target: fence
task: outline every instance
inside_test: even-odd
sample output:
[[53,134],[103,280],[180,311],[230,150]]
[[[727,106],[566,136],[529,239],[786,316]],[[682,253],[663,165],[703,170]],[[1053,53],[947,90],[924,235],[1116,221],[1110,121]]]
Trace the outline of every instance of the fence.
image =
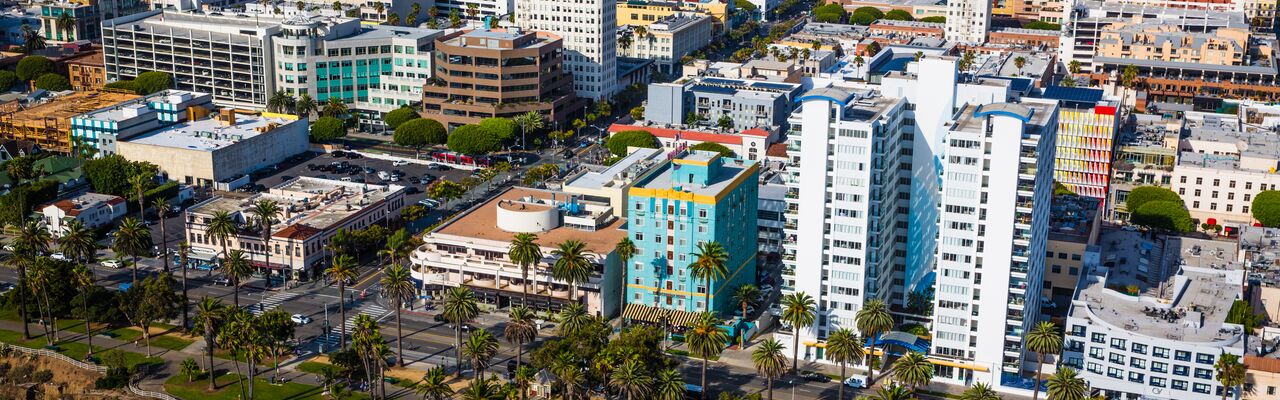
[[[27,354],[31,354],[56,359],[70,364],[76,367],[87,370],[100,373],[106,373],[108,368],[104,366],[86,363],[72,358],[60,353],[45,349],[35,349],[18,346],[6,345],[0,345],[4,348],[18,351]],[[146,374],[138,373],[137,378],[131,379],[127,387],[129,391],[135,395],[163,400],[180,400],[175,397],[164,393],[145,390],[137,386],[140,377]]]

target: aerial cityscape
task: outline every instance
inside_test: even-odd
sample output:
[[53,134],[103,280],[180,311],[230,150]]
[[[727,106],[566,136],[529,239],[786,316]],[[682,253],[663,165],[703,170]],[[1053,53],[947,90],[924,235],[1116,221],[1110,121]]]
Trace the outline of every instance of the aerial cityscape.
[[383,400],[685,400],[1228,400],[1280,399],[1280,74],[1275,1],[1241,0],[22,0],[0,2],[0,392],[0,400]]

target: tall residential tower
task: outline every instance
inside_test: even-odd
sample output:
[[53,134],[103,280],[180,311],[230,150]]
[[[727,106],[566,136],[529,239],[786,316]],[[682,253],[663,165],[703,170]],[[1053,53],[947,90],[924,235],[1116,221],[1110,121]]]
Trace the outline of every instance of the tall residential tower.
[[565,53],[565,65],[573,77],[574,89],[580,97],[598,100],[610,98],[616,91],[616,33],[617,29],[616,4],[613,0],[530,0],[518,2],[516,15],[517,23],[521,28],[552,33],[563,38]]

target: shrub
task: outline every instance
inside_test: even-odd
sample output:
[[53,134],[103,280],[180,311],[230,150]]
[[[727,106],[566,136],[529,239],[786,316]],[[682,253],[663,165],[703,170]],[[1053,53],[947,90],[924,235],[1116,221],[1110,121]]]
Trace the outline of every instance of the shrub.
[[1142,207],[1146,203],[1152,201],[1171,201],[1182,202],[1181,197],[1169,189],[1153,186],[1144,186],[1133,189],[1126,198],[1126,208],[1132,212]]
[[1266,227],[1280,227],[1280,191],[1275,191],[1269,190],[1260,192],[1253,200],[1251,206],[1251,211],[1253,218],[1257,220],[1260,224]]
[[1188,212],[1181,201],[1156,200],[1144,203],[1136,210],[1131,210],[1130,223],[1156,229],[1178,232],[1190,232],[1194,230],[1195,226]]
[[447,145],[450,150],[458,153],[467,154],[484,154],[496,150],[498,147],[500,140],[497,136],[485,129],[479,125],[466,125],[453,129],[455,130],[448,136]]
[[732,150],[722,144],[710,142],[703,142],[696,145],[689,147],[689,150],[707,151],[720,153],[719,154],[724,157],[733,157],[734,153]]
[[507,118],[498,118],[496,117],[483,119],[479,124],[481,127],[500,140],[504,141],[513,139],[517,128],[516,123]]
[[43,75],[54,71],[55,66],[52,60],[42,56],[27,56],[17,63],[15,72],[18,78],[24,81],[29,81],[34,80]]
[[53,373],[49,370],[41,370],[32,374],[31,378],[32,382],[37,383],[46,383],[51,381],[53,377]]
[[931,17],[926,17],[921,19],[920,21],[924,22],[935,23],[945,23],[946,21],[946,17],[944,16],[929,16]]
[[913,16],[909,13],[905,11],[897,9],[886,12],[884,18],[889,20],[910,21],[914,20]]
[[310,131],[310,137],[313,142],[327,142],[346,135],[346,129],[342,120],[334,117],[321,117],[311,124]]
[[402,107],[385,114],[384,121],[388,128],[394,130],[402,124],[411,120],[421,118],[416,111],[409,107]]
[[164,72],[150,71],[141,73],[133,82],[137,86],[136,91],[138,95],[146,95],[162,91],[171,88],[172,82],[172,76]]
[[659,148],[659,143],[656,137],[647,131],[641,130],[630,130],[616,133],[607,140],[606,146],[612,154],[621,156],[627,154],[628,147]]
[[36,88],[52,91],[62,91],[72,89],[69,80],[64,76],[53,73],[47,73],[38,77],[35,82]]
[[13,72],[5,70],[0,70],[0,91],[6,91],[12,88],[18,80],[17,75]]

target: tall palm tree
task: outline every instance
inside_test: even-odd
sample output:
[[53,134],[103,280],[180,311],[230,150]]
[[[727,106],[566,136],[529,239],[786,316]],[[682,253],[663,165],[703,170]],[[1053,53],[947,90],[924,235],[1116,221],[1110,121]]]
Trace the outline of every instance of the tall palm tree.
[[[627,291],[628,273],[631,268],[630,260],[639,253],[638,249],[628,236],[624,236],[615,246],[615,253],[621,261],[622,285],[619,295],[620,300],[619,307],[623,307],[628,304],[627,297]],[[626,325],[626,320],[622,318],[620,309],[619,319],[624,328]]]
[[675,368],[666,368],[656,374],[654,379],[653,392],[657,400],[681,400],[685,399],[686,385],[681,373]]
[[461,335],[463,325],[475,318],[480,312],[473,292],[465,287],[454,287],[445,292],[443,300],[442,315],[455,326],[455,342],[454,346],[457,371],[457,376],[461,377],[461,348],[462,344]]
[[289,93],[282,89],[280,89],[273,93],[268,99],[267,106],[268,111],[274,113],[283,113],[293,106],[295,101]]
[[179,268],[181,268],[182,304],[182,328],[184,332],[189,332],[189,317],[188,319],[189,302],[187,278],[187,270],[189,263],[190,245],[185,240],[178,243]]
[[349,109],[340,97],[329,97],[322,108],[321,114],[324,116],[338,118],[348,113]]
[[113,245],[113,250],[119,254],[127,255],[131,258],[132,270],[132,281],[135,285],[138,281],[138,258],[150,250],[151,241],[150,230],[139,220],[129,217],[125,217],[121,222],[115,234]]
[[793,332],[793,344],[792,348],[793,352],[791,369],[794,371],[798,369],[798,358],[799,338],[801,330],[813,323],[816,318],[816,314],[815,310],[816,304],[813,298],[804,292],[797,292],[782,297],[781,302],[783,307],[781,319],[791,325]]
[[508,256],[510,260],[520,266],[521,271],[523,295],[521,305],[527,307],[527,300],[530,284],[528,276],[530,267],[540,261],[543,255],[540,247],[537,243],[537,236],[530,233],[519,233],[514,236],[508,250]]
[[617,368],[610,374],[608,385],[624,395],[626,400],[641,399],[645,398],[648,394],[651,388],[653,379],[639,362],[633,359],[625,362],[621,367]]
[[402,228],[397,230],[387,237],[385,247],[379,251],[379,255],[387,257],[389,263],[395,265],[399,265],[403,260],[407,260],[410,254],[419,243],[416,241],[414,236],[408,233],[406,229]]
[[561,310],[557,317],[560,324],[560,334],[563,336],[568,336],[580,331],[590,323],[592,318],[587,312],[584,305],[580,303],[570,303]]
[[959,395],[959,400],[1001,400],[1002,398],[988,385],[982,382],[978,382]]
[[921,386],[927,385],[931,382],[933,375],[933,364],[929,362],[923,354],[916,352],[909,352],[895,361],[891,368],[894,380],[909,387],[913,393]]
[[295,102],[295,106],[294,106],[296,115],[302,118],[309,118],[317,109],[317,102],[307,93],[302,93]]
[[527,146],[526,136],[528,131],[540,129],[545,126],[545,120],[542,114],[535,111],[530,111],[512,118],[516,124],[521,127],[522,131],[521,146]]
[[1033,391],[1033,400],[1037,400],[1040,390],[1040,386],[1043,381],[1042,372],[1046,354],[1057,354],[1062,350],[1063,344],[1063,339],[1062,334],[1058,332],[1056,324],[1049,321],[1040,321],[1026,335],[1025,342],[1027,349],[1037,353],[1037,362],[1036,385]]
[[17,286],[19,291],[19,314],[22,321],[24,339],[28,340],[31,338],[29,330],[29,317],[27,313],[27,296],[26,283],[28,268],[33,266],[38,259],[48,252],[51,236],[42,221],[34,220],[27,222],[20,226],[18,236],[13,243],[15,251],[10,263],[16,266],[19,272],[19,281]]
[[225,257],[227,253],[228,239],[238,233],[239,229],[236,219],[227,211],[215,211],[206,227],[206,234],[211,238],[216,240],[221,244],[222,250],[222,255]]
[[[44,330],[47,345],[53,345],[55,341],[57,321],[52,315],[52,307],[48,297],[48,289],[51,282],[53,272],[49,259],[40,257],[33,265],[29,272],[30,275],[27,277],[28,291],[37,297],[37,309],[41,317],[41,324]],[[52,319],[52,329],[50,322]]]
[[139,220],[145,221],[145,192],[153,182],[152,177],[141,173],[130,176],[127,180],[127,183],[134,192],[139,208]]
[[[220,329],[219,325],[224,315],[224,307],[216,300],[211,298],[205,297],[196,305],[196,316],[193,327],[193,330],[202,332],[205,340],[205,348],[207,359],[207,368],[212,378],[214,369],[213,358],[215,346],[216,334]],[[216,390],[215,379],[209,379],[209,391]]]
[[371,363],[371,359],[376,355],[378,346],[383,343],[379,328],[374,320],[370,316],[363,314],[359,314],[353,321],[353,327],[351,332],[352,348],[358,355],[364,365],[366,380],[371,386],[375,384],[373,375],[374,369],[379,365]]
[[508,321],[504,327],[503,334],[504,339],[516,347],[516,359],[517,365],[523,365],[522,360],[522,356],[524,351],[523,344],[532,342],[537,337],[537,325],[535,322],[535,314],[529,309],[523,306],[511,307]]
[[694,255],[696,260],[689,265],[691,276],[696,279],[701,279],[705,281],[704,291],[704,312],[710,312],[711,304],[712,280],[722,279],[729,273],[726,265],[728,258],[728,253],[720,243],[713,241],[698,244]]
[[345,302],[345,285],[348,280],[354,280],[358,275],[356,268],[357,266],[355,259],[349,255],[343,254],[334,258],[332,265],[324,271],[327,278],[338,283],[339,293],[339,304],[342,321],[340,331],[340,348],[346,349],[346,333],[347,329],[346,325]]
[[709,312],[703,312],[692,328],[686,332],[685,337],[691,354],[702,358],[701,375],[702,399],[706,400],[706,374],[710,356],[717,356],[724,350],[726,343],[729,339],[724,329],[719,326],[715,315]]
[[95,255],[96,247],[96,242],[93,231],[87,228],[81,220],[73,220],[68,223],[67,227],[57,241],[59,251],[75,262],[80,263],[88,263],[92,262]]
[[846,368],[849,363],[860,363],[864,357],[863,347],[857,334],[853,331],[847,328],[841,328],[829,334],[826,345],[826,355],[829,360],[840,364],[840,382],[837,400],[844,400],[844,382],[847,377]]
[[1215,364],[1216,379],[1224,388],[1221,393],[1223,400],[1226,400],[1230,391],[1235,390],[1246,383],[1247,371],[1245,365],[1240,362],[1240,356],[1227,353],[1222,353]]
[[454,394],[452,387],[448,384],[446,374],[443,367],[437,366],[427,371],[424,375],[422,381],[415,386],[415,392],[423,397],[423,400],[446,400],[451,399]]
[[172,204],[171,206],[165,198],[158,198],[153,201],[152,206],[157,215],[157,221],[161,231],[161,256],[163,259],[163,272],[170,272],[170,258],[168,244],[167,229],[163,221],[165,217],[172,209]]
[[557,259],[552,266],[552,277],[570,285],[571,291],[571,298],[573,302],[577,302],[577,285],[588,281],[591,271],[591,263],[586,257],[585,243],[577,240],[571,239],[561,243],[551,254]]
[[516,397],[520,400],[524,400],[527,398],[528,388],[535,378],[537,373],[532,367],[526,365],[522,365],[517,367],[514,373],[513,379],[516,389],[520,392]]
[[79,290],[82,296],[82,312],[84,320],[84,326],[88,344],[88,356],[93,356],[93,338],[94,334],[90,326],[92,318],[89,309],[89,299],[88,295],[95,285],[93,271],[84,264],[76,264],[72,267],[71,276],[75,285]]
[[[252,223],[259,232],[263,247],[264,261],[265,265],[270,268],[270,259],[274,249],[271,243],[272,227],[278,220],[278,216],[282,209],[278,202],[267,199],[260,199],[252,204],[248,211],[253,217]],[[271,280],[268,274],[266,281],[266,287],[271,288]]]
[[35,51],[47,47],[43,37],[33,25],[27,24],[23,24],[20,29],[21,29],[23,40],[23,53],[30,54]]
[[912,393],[904,387],[895,383],[891,383],[877,391],[874,396],[870,397],[869,400],[912,400],[916,398]]
[[1064,367],[1057,370],[1047,381],[1047,400],[1084,400],[1088,395],[1089,387],[1086,381],[1077,374],[1076,370],[1069,367]]
[[[743,284],[736,289],[733,294],[734,301],[741,309],[743,321],[748,317],[748,309],[757,304],[757,299],[761,296],[761,292],[758,287],[752,284]],[[746,334],[741,337],[740,349],[745,349]]]
[[569,352],[565,352],[559,354],[552,362],[549,369],[558,379],[564,388],[564,400],[576,399],[577,390],[585,383],[586,379],[585,371],[579,364],[577,359],[573,353]]
[[403,266],[394,265],[386,270],[380,281],[383,296],[391,300],[396,312],[397,366],[403,368],[403,338],[401,318],[404,303],[411,300],[416,292],[409,270]]
[[769,338],[763,342],[752,352],[751,359],[758,373],[766,378],[766,382],[769,400],[773,400],[773,384],[774,380],[783,375],[787,370],[786,363],[786,358],[783,352],[783,345],[775,339]]
[[66,34],[65,35],[64,40],[69,41],[75,41],[74,36],[76,21],[70,12],[63,11],[55,21],[56,28]]
[[475,372],[477,379],[483,380],[485,373],[490,365],[492,358],[496,355],[499,348],[499,342],[493,334],[484,329],[476,329],[469,336],[467,340],[462,346],[462,352],[470,361]]
[[498,386],[494,380],[474,379],[460,392],[462,400],[500,400],[504,398]]
[[862,334],[865,339],[869,340],[871,348],[868,358],[868,368],[867,383],[870,387],[874,374],[874,369],[875,363],[873,359],[877,359],[875,341],[881,333],[889,332],[893,325],[893,321],[884,302],[878,299],[873,299],[866,302],[860,310],[855,314],[855,324],[857,328]]
[[249,260],[243,251],[237,249],[233,249],[223,258],[223,270],[225,275],[229,279],[233,289],[233,302],[236,307],[240,306],[238,293],[242,279],[249,277],[252,273],[252,267]]

